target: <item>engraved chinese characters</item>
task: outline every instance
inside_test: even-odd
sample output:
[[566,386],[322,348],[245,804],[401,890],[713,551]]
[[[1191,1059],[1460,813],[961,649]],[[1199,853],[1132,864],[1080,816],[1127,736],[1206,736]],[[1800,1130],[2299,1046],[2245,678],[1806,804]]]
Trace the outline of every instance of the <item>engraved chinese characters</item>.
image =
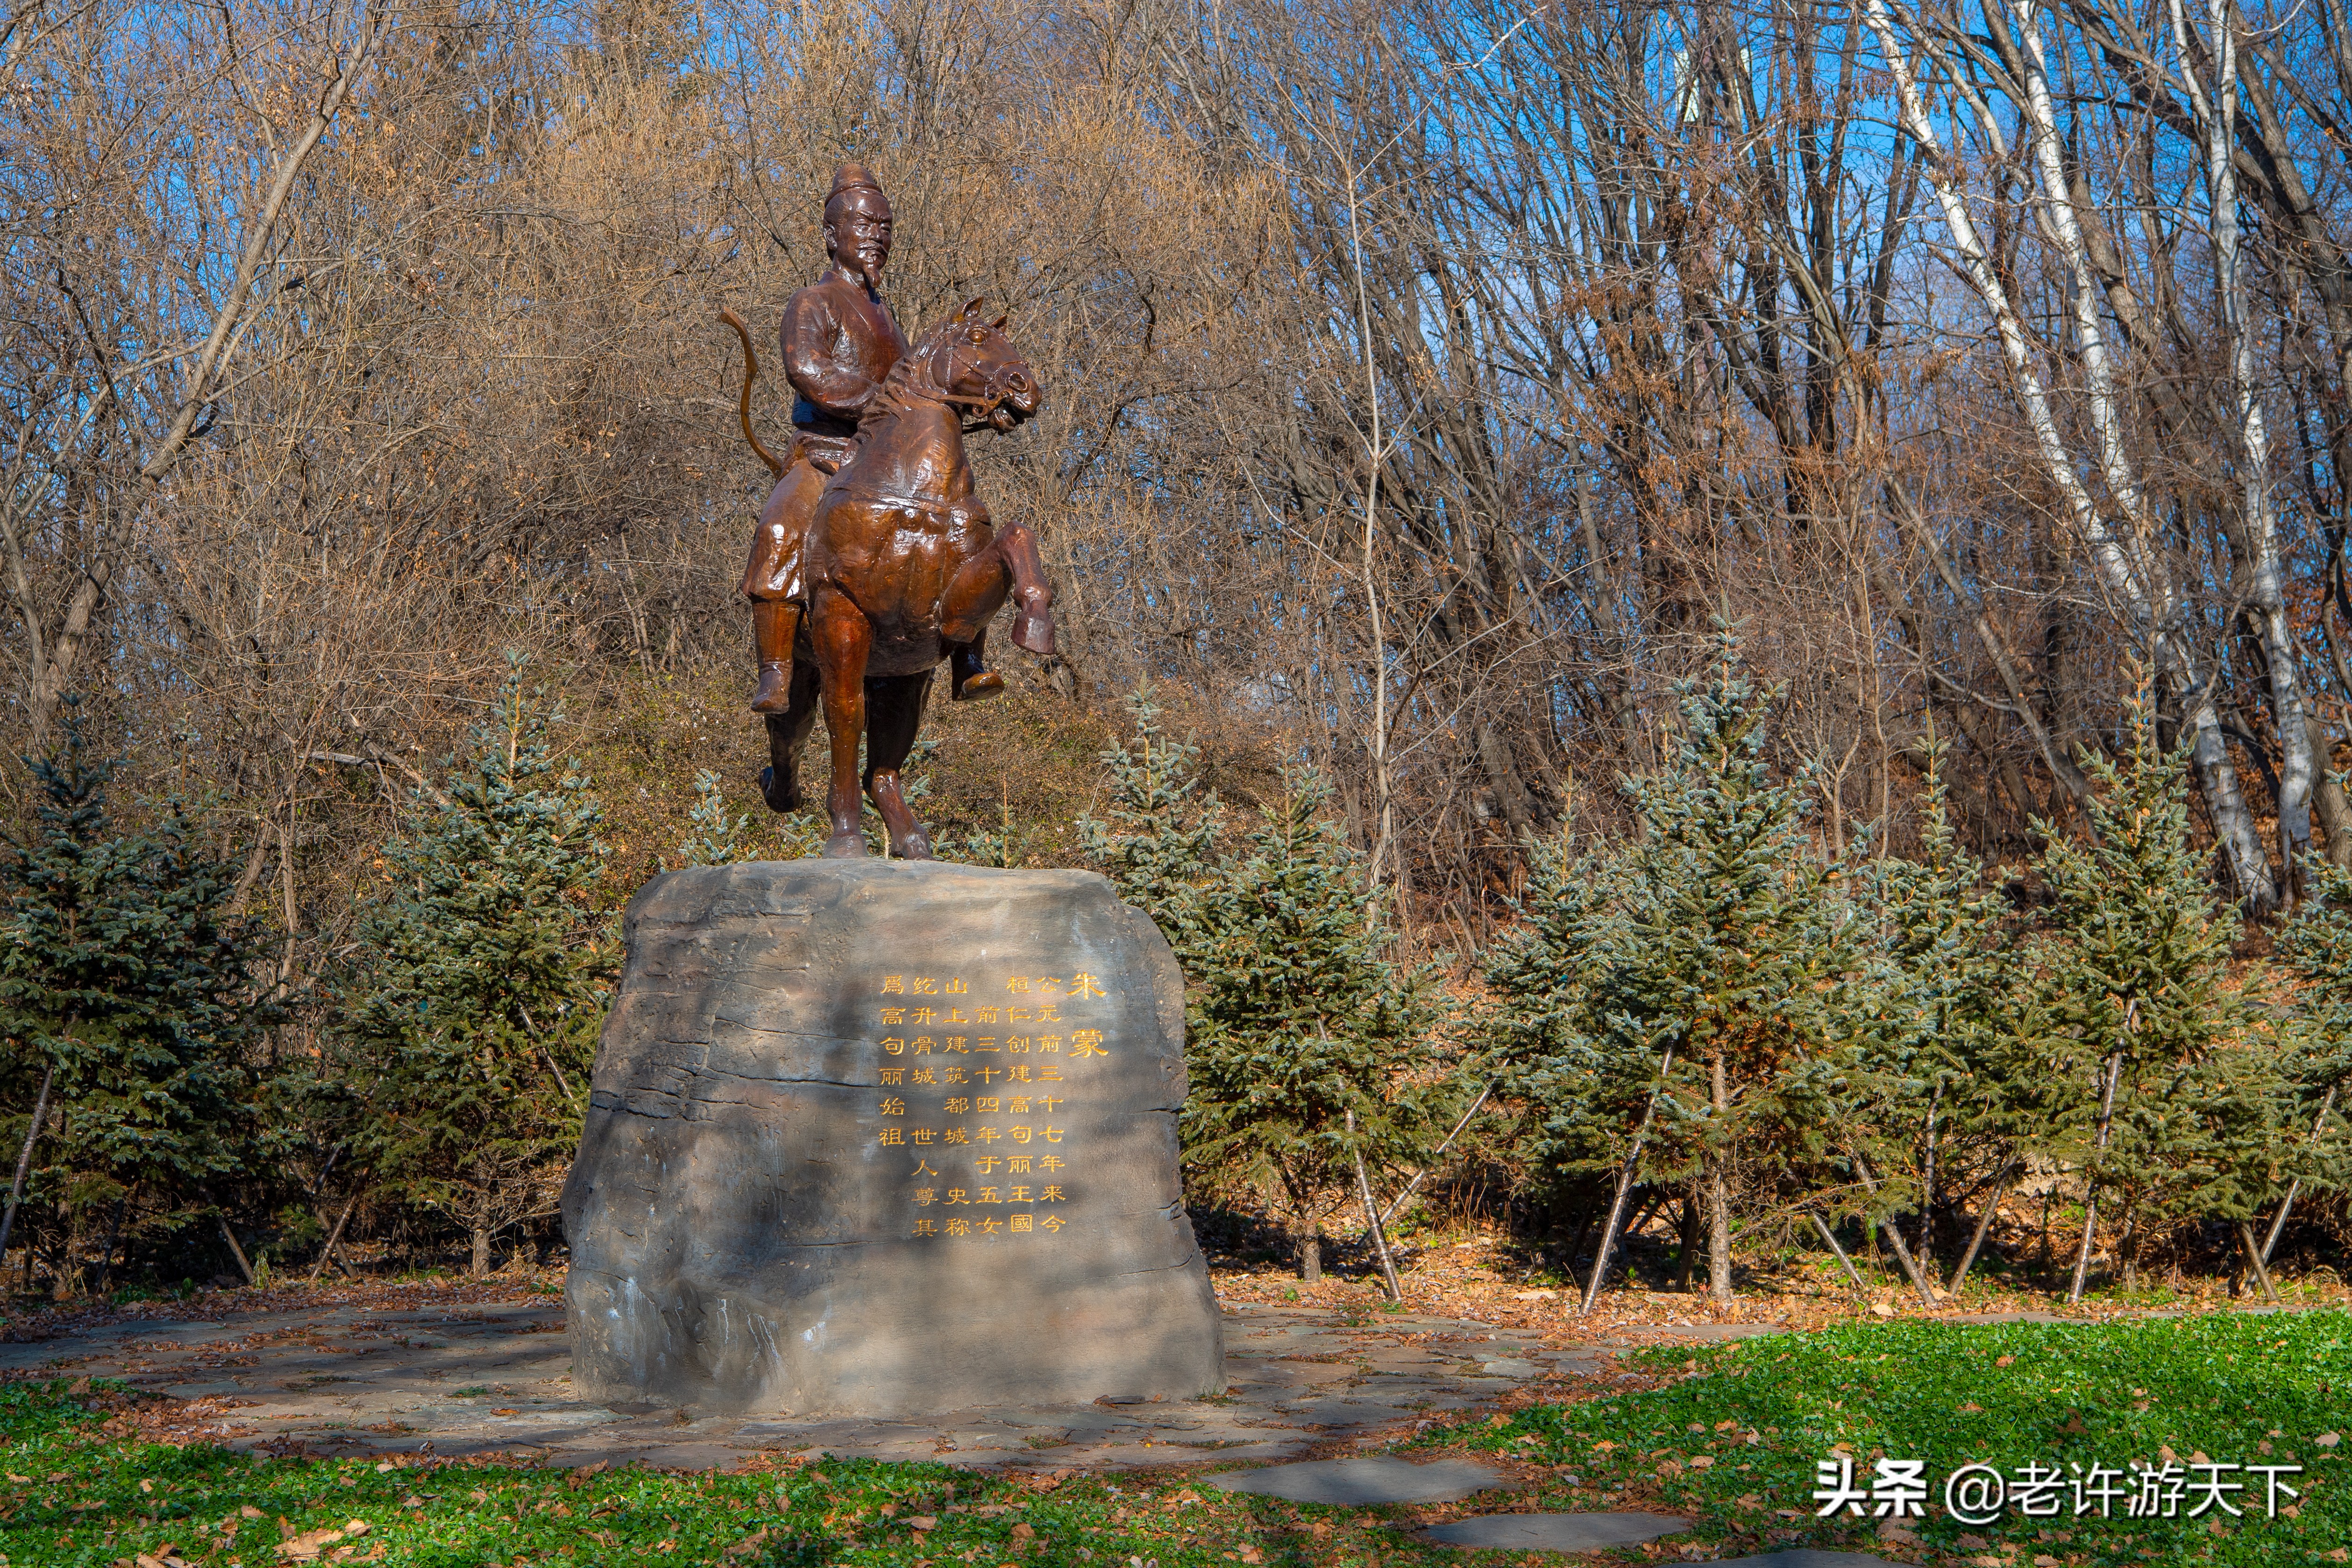
[[[1101,1028],[1073,1026],[1094,1021],[1087,1003],[1108,996],[1096,977],[1083,972],[1067,977],[1014,975],[1003,980],[1003,1003],[974,1000],[963,977],[884,976],[883,1005],[877,1009],[880,1029],[907,1031],[882,1037],[877,1145],[916,1151],[908,1194],[913,1207],[951,1212],[917,1215],[909,1231],[915,1238],[960,1238],[1060,1234],[1071,1222],[1072,1185],[1064,1108],[1089,1073],[1064,1070],[1109,1057]],[[1081,1010],[1066,1019],[1065,1003]]]
[[1001,1402],[1051,1403],[1118,1396],[1187,1397],[1221,1385],[1218,1314],[1177,1187],[1175,1116],[1183,1097],[1181,979],[1160,935],[1097,876],[914,863],[803,862],[695,869],[656,879],[630,906],[627,963],[596,1068],[581,1153],[565,1195],[575,1382],[597,1396],[789,1414],[919,1414]]

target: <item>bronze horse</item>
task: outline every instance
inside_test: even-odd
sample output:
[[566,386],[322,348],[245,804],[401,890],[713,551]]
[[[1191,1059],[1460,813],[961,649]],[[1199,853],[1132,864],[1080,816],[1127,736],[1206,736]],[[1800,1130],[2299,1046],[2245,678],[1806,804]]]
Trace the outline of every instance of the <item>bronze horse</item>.
[[[1013,598],[1013,641],[1039,656],[1055,653],[1051,595],[1032,534],[1018,523],[997,531],[974,492],[963,434],[984,428],[1009,433],[1041,406],[1036,378],[1003,331],[1005,318],[984,321],[977,298],[923,339],[897,363],[858,422],[855,450],[825,483],[805,538],[803,570],[810,601],[794,642],[787,709],[766,716],[772,762],[760,778],[766,803],[780,813],[801,806],[800,755],[821,700],[831,743],[828,858],[859,857],[868,852],[860,826],[859,784],[886,823],[891,852],[905,859],[932,859],[928,831],[906,804],[898,773],[917,738],[934,667],[956,649],[978,644],[996,610]],[[745,435],[772,469],[778,466],[750,432],[750,380],[757,373],[748,333],[742,334],[747,360],[742,407]],[[866,769],[857,768],[861,736],[866,748]]]

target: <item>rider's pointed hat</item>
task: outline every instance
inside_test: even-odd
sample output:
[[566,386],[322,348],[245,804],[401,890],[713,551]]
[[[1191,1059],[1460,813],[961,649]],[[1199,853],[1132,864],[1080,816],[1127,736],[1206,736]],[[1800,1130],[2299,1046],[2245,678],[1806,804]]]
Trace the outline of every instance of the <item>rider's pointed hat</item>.
[[853,162],[841,164],[834,176],[827,202],[846,193],[862,189],[874,191],[877,194],[882,194],[881,187],[865,165],[859,162]]

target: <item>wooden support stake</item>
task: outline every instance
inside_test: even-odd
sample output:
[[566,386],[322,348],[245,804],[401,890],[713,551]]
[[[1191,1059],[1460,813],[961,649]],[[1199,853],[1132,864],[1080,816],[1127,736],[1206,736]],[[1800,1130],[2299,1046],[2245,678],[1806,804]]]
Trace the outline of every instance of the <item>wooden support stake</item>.
[[1673,1048],[1668,1046],[1663,1055],[1659,1082],[1654,1088],[1620,1173],[1607,1218],[1602,1228],[1591,1273],[1585,1285],[1577,1316],[1586,1316],[1592,1310],[1604,1280],[1633,1178],[1645,1136],[1672,1064]]
[[1857,1295],[1867,1295],[1867,1289],[1852,1261],[1835,1238],[1831,1228],[1818,1213],[1811,1213],[1808,1215],[1820,1235],[1838,1259],[1853,1284]]
[[1384,1272],[1390,1298],[1392,1302],[1402,1302],[1402,1298],[1400,1281],[1385,1239],[1381,1215],[1373,1198],[1360,1149],[1354,1146],[1355,1122],[1351,1109],[1345,1113],[1346,1126],[1349,1132],[1362,1205],[1373,1241]]
[[1996,1176],[1969,1243],[1947,1291],[1948,1296],[1957,1296],[1978,1255],[2002,1199],[2006,1194],[2011,1174],[2018,1163],[2012,1155],[2002,1166]]
[[328,1262],[332,1259],[341,1237],[361,1195],[356,1190],[351,1197],[337,1221],[309,1277],[309,1282],[316,1284]]
[[2238,1227],[2252,1268],[2271,1304],[2279,1305],[2280,1301],[2262,1255],[2262,1249],[2255,1240],[2250,1222],[2241,1221]]

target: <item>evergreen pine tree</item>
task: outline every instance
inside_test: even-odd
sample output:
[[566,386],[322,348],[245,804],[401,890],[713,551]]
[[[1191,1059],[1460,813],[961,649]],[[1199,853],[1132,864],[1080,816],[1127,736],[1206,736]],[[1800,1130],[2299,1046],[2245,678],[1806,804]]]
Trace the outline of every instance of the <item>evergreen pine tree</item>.
[[512,1224],[553,1211],[562,1159],[576,1143],[607,984],[616,959],[608,923],[587,900],[604,852],[595,835],[600,810],[584,779],[556,772],[536,694],[526,693],[518,664],[446,783],[446,799],[385,850],[393,885],[361,922],[362,951],[342,976],[337,1033],[367,1108],[353,1144],[382,1182],[459,1220],[470,1238],[472,1272],[487,1272],[493,1240]]
[[[110,820],[104,799],[116,765],[87,761],[79,723],[68,716],[59,755],[28,763],[38,790],[36,830],[0,855],[0,1033],[6,1039],[12,1082],[28,1111],[41,1082],[54,1072],[48,1102],[63,1134],[49,1144],[33,1191],[63,1220],[55,1277],[60,1295],[79,1289],[81,1244],[101,1227],[109,1259],[131,1241],[120,1229],[127,1209],[135,1228],[152,1233],[178,1229],[209,1204],[208,1185],[239,1171],[256,1133],[247,1113],[263,1030],[282,1015],[273,999],[257,994],[258,934],[226,913],[235,874],[203,849],[176,805],[146,832],[121,833]],[[28,1127],[18,1120],[7,1149],[23,1147]]]
[[1877,939],[1869,1027],[1855,1037],[1849,1058],[1851,1083],[1858,1095],[1855,1139],[1884,1180],[1873,1218],[1887,1219],[1903,1208],[1919,1212],[1917,1254],[1921,1268],[1934,1270],[1935,1239],[1929,1219],[1954,1178],[1988,1185],[1987,1203],[1995,1203],[2037,1125],[2038,1077],[2011,1048],[2026,1021],[2014,1006],[2006,905],[1983,887],[1983,865],[1960,846],[1947,807],[1946,746],[1930,737],[1918,854],[1874,862],[1862,873],[1860,906],[1871,915]]
[[2291,1140],[2280,1152],[2295,1197],[2308,1191],[2339,1192],[2352,1183],[2352,873],[2315,852],[2304,860],[2306,896],[2295,918],[2280,936],[2275,955],[2298,977],[2289,1048],[2282,1063],[2285,1100],[2282,1136]]
[[1736,641],[1726,633],[1708,678],[1682,687],[1683,737],[1667,771],[1625,781],[1641,827],[1637,838],[1609,853],[1579,862],[1558,862],[1529,888],[1528,937],[1506,945],[1489,977],[1516,1001],[1527,1091],[1540,1109],[1559,1165],[1598,1169],[1623,1158],[1637,1125],[1652,1124],[1641,1167],[1651,1182],[1696,1186],[1706,1225],[1711,1295],[1730,1299],[1733,1183],[1766,1189],[1842,1155],[1847,1142],[1829,1061],[1845,1047],[1852,1020],[1864,1016],[1865,967],[1852,911],[1812,852],[1801,791],[1772,779],[1763,751],[1769,703],[1741,670]]
[[1100,754],[1111,785],[1105,816],[1079,818],[1078,826],[1082,849],[1109,877],[1123,901],[1151,916],[1190,976],[1200,967],[1211,939],[1203,901],[1205,890],[1221,875],[1219,842],[1224,831],[1223,810],[1213,795],[1198,796],[1198,747],[1171,739],[1165,731],[1162,710],[1145,686],[1127,702],[1137,729],[1134,745],[1115,745]]
[[2100,757],[2086,765],[2098,791],[2088,809],[2096,843],[2070,842],[2048,823],[2041,873],[2053,900],[2047,936],[2035,950],[2038,987],[2055,1034],[2042,1072],[2065,1093],[2048,1116],[2055,1146],[2088,1180],[2104,1218],[2117,1226],[2126,1283],[2132,1280],[2142,1239],[2178,1222],[2211,1217],[2242,1222],[2273,1195],[2280,1088],[2275,1040],[2228,977],[2227,962],[2240,927],[2235,911],[2217,900],[2189,840],[2186,752],[2166,752],[2157,739],[2152,708],[2144,694],[2129,705],[2130,748],[2122,765]]
[[1612,1052],[1593,1005],[1597,988],[1629,957],[1634,934],[1629,915],[1631,856],[1605,847],[1580,853],[1566,834],[1534,847],[1515,924],[1499,935],[1486,955],[1486,979],[1502,1004],[1487,1017],[1488,1041],[1509,1098],[1538,1108],[1526,1151],[1531,1165],[1555,1184],[1565,1185],[1580,1176],[1613,1177],[1623,1158],[1626,1130],[1640,1123],[1655,1082],[1656,1053],[1646,1049]]
[[689,815],[688,835],[680,844],[674,866],[726,865],[745,858],[749,813],[730,813],[724,799],[721,778],[714,769],[698,769],[695,779],[697,800]]
[[1224,815],[1214,797],[1199,793],[1196,747],[1171,739],[1148,688],[1130,699],[1137,737],[1102,754],[1112,787],[1103,816],[1080,820],[1081,841],[1128,903],[1152,916],[1186,971],[1190,1089],[1181,1124],[1190,1164],[1265,1196],[1290,1234],[1303,1278],[1319,1280],[1323,1225],[1353,1192],[1359,1155],[1371,1166],[1417,1155],[1460,1089],[1460,1068],[1442,1049],[1452,1014],[1432,975],[1391,962],[1379,904],[1361,883],[1359,858],[1327,818],[1328,790],[1310,770],[1286,772],[1284,791],[1234,855],[1221,850]]
[[[1202,887],[1186,883],[1164,838],[1135,848],[1125,862],[1139,886],[1178,907],[1199,962],[1192,976],[1188,1055],[1192,1085],[1182,1120],[1189,1159],[1249,1181],[1272,1196],[1290,1231],[1304,1280],[1320,1279],[1322,1226],[1352,1196],[1356,1160],[1391,1165],[1423,1153],[1460,1089],[1460,1064],[1440,1044],[1451,1015],[1432,975],[1389,960],[1380,904],[1362,883],[1360,857],[1327,817],[1328,788],[1309,770],[1294,768],[1244,844],[1244,858]],[[1171,774],[1152,787],[1181,802]],[[1162,823],[1162,835],[1187,830]]]

